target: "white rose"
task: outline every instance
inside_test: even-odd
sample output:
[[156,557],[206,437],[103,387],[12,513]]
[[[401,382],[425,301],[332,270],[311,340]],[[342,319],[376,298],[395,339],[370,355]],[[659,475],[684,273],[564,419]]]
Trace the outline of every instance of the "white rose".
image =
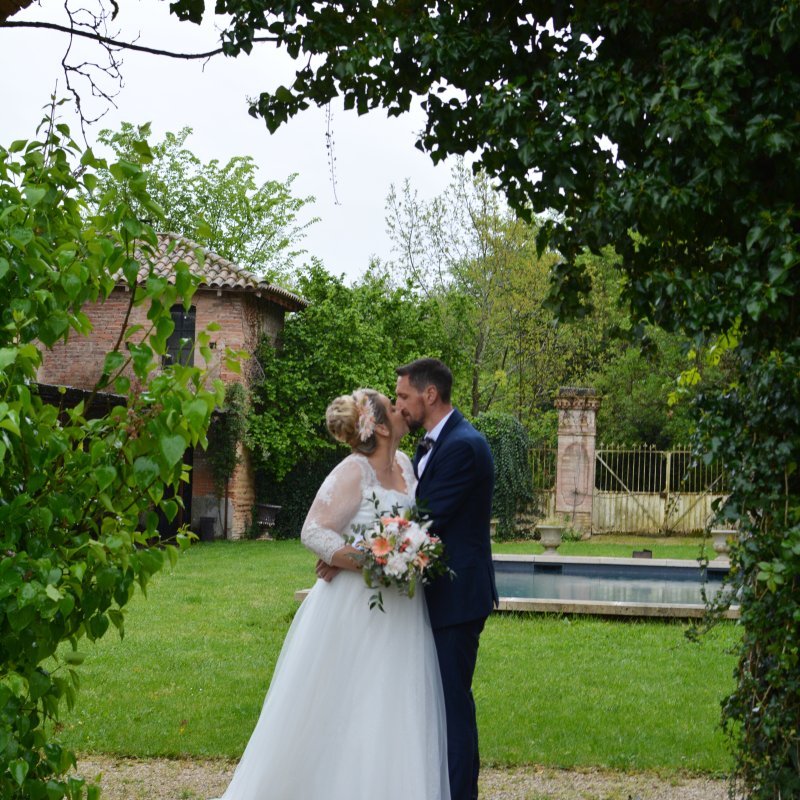
[[406,561],[401,554],[396,553],[390,556],[384,568],[385,573],[391,577],[396,578],[401,578],[406,574],[408,567]]
[[427,537],[425,531],[418,526],[415,525],[410,527],[406,533],[406,538],[409,543],[409,547],[415,552],[425,543]]

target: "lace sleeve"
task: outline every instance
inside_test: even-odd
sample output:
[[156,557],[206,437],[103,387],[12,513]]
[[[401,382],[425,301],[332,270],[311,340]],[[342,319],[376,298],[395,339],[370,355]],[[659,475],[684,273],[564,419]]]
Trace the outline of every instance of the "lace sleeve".
[[301,540],[305,546],[316,554],[327,563],[331,561],[333,554],[345,544],[344,536],[352,533],[346,528],[358,511],[362,498],[362,470],[357,460],[349,458],[339,463],[322,484],[310,508],[301,532]]

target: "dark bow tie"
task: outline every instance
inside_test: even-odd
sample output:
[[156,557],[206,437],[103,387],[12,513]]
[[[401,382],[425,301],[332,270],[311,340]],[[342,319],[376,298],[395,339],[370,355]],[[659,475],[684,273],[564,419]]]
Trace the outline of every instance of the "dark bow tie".
[[417,444],[417,452],[420,458],[426,453],[430,451],[434,444],[435,440],[428,436],[424,436]]

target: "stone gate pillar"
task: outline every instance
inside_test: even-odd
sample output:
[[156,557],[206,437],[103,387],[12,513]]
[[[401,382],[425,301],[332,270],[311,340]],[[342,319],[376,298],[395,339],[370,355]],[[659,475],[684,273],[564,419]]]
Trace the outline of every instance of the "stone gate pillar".
[[595,474],[595,455],[596,413],[601,401],[594,389],[563,387],[553,402],[558,410],[559,423],[555,509],[556,514],[568,516],[571,526],[587,535],[591,535],[593,494]]

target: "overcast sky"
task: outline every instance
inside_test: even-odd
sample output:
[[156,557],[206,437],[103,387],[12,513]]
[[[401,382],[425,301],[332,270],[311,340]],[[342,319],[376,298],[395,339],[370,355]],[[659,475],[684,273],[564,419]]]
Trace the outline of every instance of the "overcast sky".
[[[447,166],[434,167],[429,157],[414,148],[415,133],[423,127],[422,111],[389,120],[383,110],[361,117],[334,107],[332,129],[335,143],[336,203],[326,154],[326,120],[324,110],[311,108],[271,136],[262,121],[249,117],[246,98],[292,80],[293,64],[270,44],[261,44],[251,54],[232,59],[219,56],[205,63],[179,61],[129,52],[122,54],[124,86],[104,119],[90,129],[90,139],[103,127],[116,129],[123,120],[134,123],[152,122],[154,141],[187,125],[195,129],[186,146],[206,161],[216,157],[223,162],[236,155],[251,155],[259,167],[260,179],[283,179],[296,171],[295,195],[316,197],[307,215],[321,218],[309,231],[304,244],[309,253],[320,258],[329,272],[355,278],[365,271],[371,255],[389,259],[391,244],[385,232],[384,202],[391,183],[398,185],[407,177],[426,199],[444,190],[450,173]],[[6,146],[16,138],[31,138],[58,80],[58,95],[66,93],[60,61],[67,43],[65,35],[41,30],[0,28],[0,57],[1,91],[0,140]],[[179,22],[168,14],[168,3],[155,0],[121,3],[116,24],[124,40],[138,39],[140,44],[187,52],[202,52],[218,46],[218,36],[212,25],[197,26]],[[63,11],[51,0],[45,0],[42,8],[29,9],[14,16],[13,20],[36,19],[63,22]],[[83,54],[101,61],[103,52],[94,44],[84,46]],[[71,110],[64,110],[63,118],[77,134],[77,119]],[[99,113],[105,106],[84,98],[93,113]]]

